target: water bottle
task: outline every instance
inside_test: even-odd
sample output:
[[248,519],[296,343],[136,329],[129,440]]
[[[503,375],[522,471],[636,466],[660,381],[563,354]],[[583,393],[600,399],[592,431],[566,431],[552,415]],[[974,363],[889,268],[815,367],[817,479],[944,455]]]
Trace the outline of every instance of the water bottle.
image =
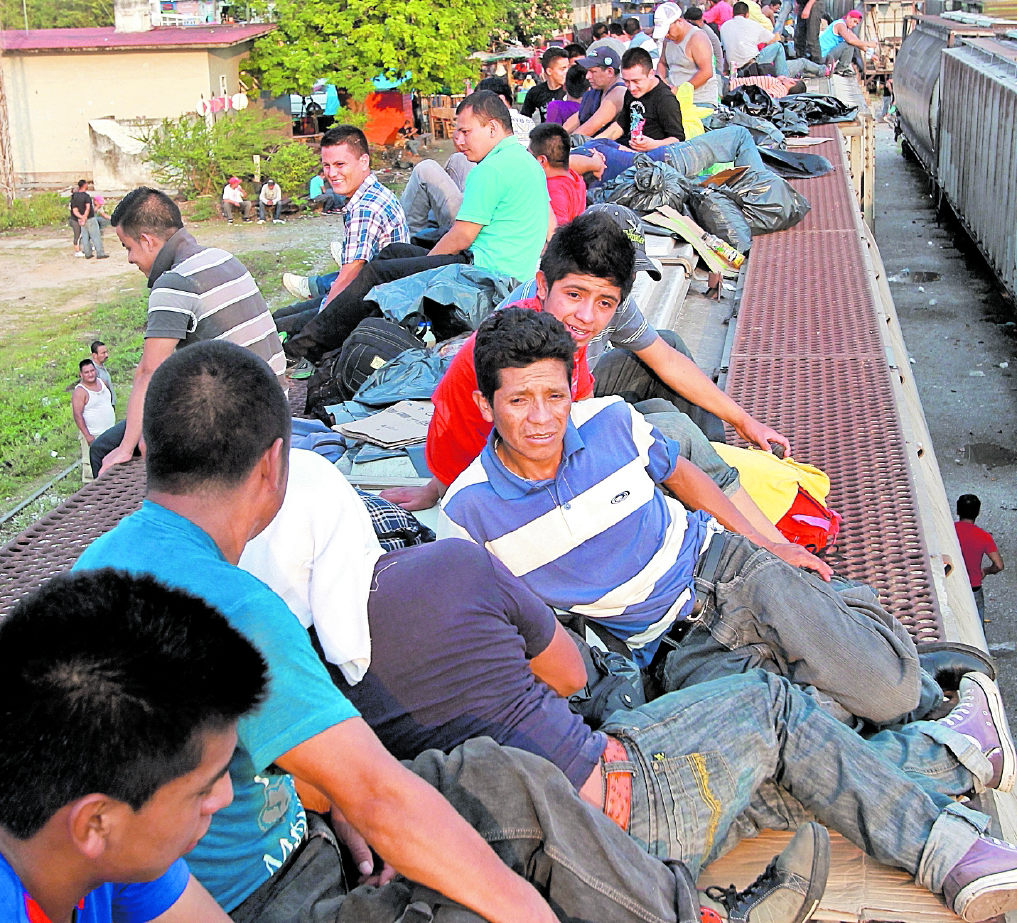
[[735,248],[715,235],[704,235],[704,241],[708,247],[718,254],[728,262],[735,268],[740,268],[744,260],[744,255]]

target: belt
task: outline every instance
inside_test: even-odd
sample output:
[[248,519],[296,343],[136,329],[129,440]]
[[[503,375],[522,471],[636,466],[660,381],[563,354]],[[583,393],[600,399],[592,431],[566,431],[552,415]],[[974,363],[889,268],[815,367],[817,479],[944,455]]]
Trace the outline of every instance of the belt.
[[614,822],[625,832],[628,828],[631,806],[632,775],[630,770],[610,769],[610,765],[629,761],[627,752],[621,741],[611,736],[607,736],[607,743],[602,758],[602,766],[604,790],[604,799],[603,810],[606,816]]
[[714,584],[725,545],[724,534],[720,533],[712,536],[711,540],[705,551],[699,556],[693,571],[696,597],[688,620],[695,620],[701,613],[706,601],[706,597],[710,591],[701,588],[701,583]]

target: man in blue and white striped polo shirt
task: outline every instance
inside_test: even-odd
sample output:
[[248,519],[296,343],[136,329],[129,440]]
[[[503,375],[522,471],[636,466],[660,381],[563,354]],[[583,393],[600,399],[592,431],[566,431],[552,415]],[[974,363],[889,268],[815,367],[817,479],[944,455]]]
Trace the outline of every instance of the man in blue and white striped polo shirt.
[[[768,668],[810,688],[845,721],[852,715],[880,724],[926,712],[941,700],[941,689],[920,668],[914,642],[898,622],[882,610],[870,589],[829,583],[833,571],[799,546],[771,541],[758,533],[705,474],[680,456],[679,448],[617,396],[572,402],[570,388],[574,343],[561,323],[546,313],[508,308],[489,317],[477,332],[474,353],[478,385],[474,397],[483,417],[495,425],[484,451],[452,484],[442,504],[439,535],[469,539],[483,545],[550,606],[596,620],[627,644],[639,666],[648,666],[665,636],[676,651],[667,657],[664,675],[667,690],[758,667]],[[656,489],[664,486],[680,503]]]

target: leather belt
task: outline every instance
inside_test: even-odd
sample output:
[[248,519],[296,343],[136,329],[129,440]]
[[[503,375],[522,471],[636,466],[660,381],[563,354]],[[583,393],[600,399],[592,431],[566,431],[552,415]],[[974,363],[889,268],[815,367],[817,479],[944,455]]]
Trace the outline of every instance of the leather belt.
[[699,556],[693,571],[696,597],[688,620],[695,620],[701,613],[706,601],[706,597],[710,591],[700,587],[700,581],[710,584],[714,584],[725,546],[724,533],[720,533],[712,536],[711,540],[705,551]]
[[610,769],[612,764],[630,762],[626,749],[620,740],[607,735],[607,743],[602,758],[602,766],[604,790],[604,801],[603,810],[606,816],[618,825],[622,831],[627,831],[630,817],[632,781],[631,769]]

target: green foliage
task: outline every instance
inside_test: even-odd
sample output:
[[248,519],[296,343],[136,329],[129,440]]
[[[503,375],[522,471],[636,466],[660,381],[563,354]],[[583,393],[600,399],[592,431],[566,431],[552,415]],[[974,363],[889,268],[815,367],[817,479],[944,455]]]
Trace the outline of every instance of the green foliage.
[[505,0],[504,31],[499,37],[507,44],[540,45],[542,37],[548,37],[568,27],[571,20],[571,3],[567,0]]
[[175,119],[166,119],[146,137],[145,159],[153,165],[153,172],[160,181],[177,186],[185,196],[218,194],[231,175],[250,175],[253,171],[253,156],[258,155],[264,158],[283,141],[287,121],[281,114],[267,114],[259,110],[248,109],[221,117],[209,127],[204,118],[196,115],[185,115]]
[[78,28],[110,26],[114,25],[113,0],[25,0],[23,8],[22,0],[0,0],[0,20],[4,29],[23,29],[27,12],[28,29],[52,28]]
[[279,184],[284,195],[292,197],[307,195],[309,179],[317,172],[321,165],[320,156],[316,148],[298,141],[292,141],[281,145],[276,151],[269,156],[267,167],[263,169],[264,176],[269,176]]
[[32,228],[64,223],[69,215],[69,201],[54,193],[38,193],[23,199],[15,199],[10,205],[0,197],[0,231],[15,228]]
[[205,221],[220,215],[219,206],[219,196],[202,196],[192,201],[186,219],[195,222]]
[[412,78],[403,86],[429,94],[446,87],[460,87],[467,78],[474,78],[479,70],[469,54],[488,45],[493,31],[504,23],[505,0],[285,0],[272,2],[279,29],[257,40],[246,67],[271,94],[308,93],[316,80],[324,78],[357,99],[362,99],[372,90],[372,79],[381,74],[395,79],[409,72]]

